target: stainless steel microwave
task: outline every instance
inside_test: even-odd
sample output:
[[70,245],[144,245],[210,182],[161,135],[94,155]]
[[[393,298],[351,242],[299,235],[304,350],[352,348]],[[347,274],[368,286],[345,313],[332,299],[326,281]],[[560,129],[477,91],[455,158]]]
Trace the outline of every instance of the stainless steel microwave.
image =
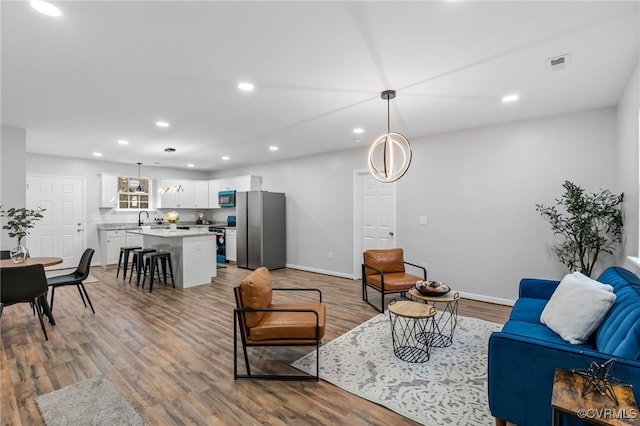
[[220,191],[218,197],[219,195],[219,206],[222,207],[235,207],[236,203],[236,191]]

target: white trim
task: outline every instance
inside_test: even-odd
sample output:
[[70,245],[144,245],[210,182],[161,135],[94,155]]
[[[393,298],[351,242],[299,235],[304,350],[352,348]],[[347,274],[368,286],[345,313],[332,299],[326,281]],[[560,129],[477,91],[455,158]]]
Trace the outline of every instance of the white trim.
[[294,269],[304,271],[322,274],[327,275],[334,276],[342,278],[353,279],[353,275],[334,271],[331,271],[303,266],[290,264],[285,264],[286,268]]
[[497,298],[489,296],[481,295],[472,293],[460,292],[459,293],[462,298],[474,300],[491,303],[509,306],[513,306],[515,303],[515,301],[510,299]]

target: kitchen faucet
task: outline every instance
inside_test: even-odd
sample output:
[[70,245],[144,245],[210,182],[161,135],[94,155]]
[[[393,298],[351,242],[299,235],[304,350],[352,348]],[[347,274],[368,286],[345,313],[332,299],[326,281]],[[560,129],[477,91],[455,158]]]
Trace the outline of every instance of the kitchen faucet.
[[138,226],[142,226],[143,224],[143,222],[141,218],[142,213],[145,213],[148,219],[149,217],[149,213],[146,211],[140,211],[139,213]]

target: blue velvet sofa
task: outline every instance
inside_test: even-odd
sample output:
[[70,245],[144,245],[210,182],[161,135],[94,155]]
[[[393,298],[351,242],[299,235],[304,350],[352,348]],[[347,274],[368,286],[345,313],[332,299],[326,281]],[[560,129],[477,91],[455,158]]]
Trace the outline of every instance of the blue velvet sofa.
[[597,281],[611,285],[616,295],[616,300],[598,328],[591,336],[586,344],[575,345],[566,341],[540,322],[541,313],[559,283],[555,281],[525,278],[520,281],[519,298],[513,308],[510,318],[501,331],[490,335],[488,351],[488,393],[490,410],[498,426],[508,421],[521,426],[543,426],[552,424],[551,401],[554,369],[579,369],[584,367],[580,351],[595,362],[603,362],[615,357],[616,362],[611,375],[633,385],[636,400],[640,402],[640,279],[628,270],[618,267],[610,267],[601,274]]

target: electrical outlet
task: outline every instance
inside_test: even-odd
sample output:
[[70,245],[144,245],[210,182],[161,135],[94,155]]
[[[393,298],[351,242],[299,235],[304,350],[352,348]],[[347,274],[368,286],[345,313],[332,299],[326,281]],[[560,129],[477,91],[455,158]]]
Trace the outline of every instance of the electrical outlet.
[[330,251],[328,253],[328,259],[333,259],[333,253],[334,252]]
[[419,216],[419,225],[427,225],[427,216]]

